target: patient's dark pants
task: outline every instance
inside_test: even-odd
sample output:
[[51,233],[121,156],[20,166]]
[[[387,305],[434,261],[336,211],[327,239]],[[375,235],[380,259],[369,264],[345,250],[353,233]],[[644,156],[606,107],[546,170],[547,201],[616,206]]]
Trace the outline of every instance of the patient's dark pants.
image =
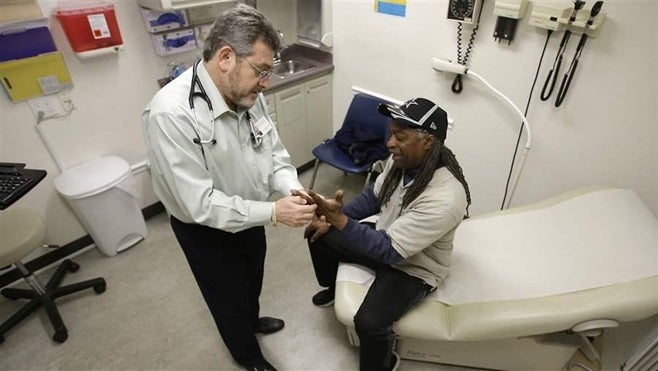
[[334,287],[339,262],[345,262],[354,263],[368,267],[375,271],[376,277],[354,318],[355,329],[359,337],[360,343],[360,367],[361,371],[390,370],[394,365],[394,359],[392,355],[395,339],[393,331],[393,323],[424,298],[431,289],[423,280],[409,275],[388,265],[381,264],[359,253],[357,247],[348,246],[339,238],[339,234],[327,234],[313,243],[309,242],[309,247],[316,277],[321,287]]
[[231,233],[196,224],[186,224],[171,216],[172,228],[183,251],[204,298],[218,328],[221,336],[232,356],[237,362],[245,366],[258,364],[263,358],[254,330],[259,318],[259,296],[261,292],[266,248],[265,227],[255,227],[236,233]]

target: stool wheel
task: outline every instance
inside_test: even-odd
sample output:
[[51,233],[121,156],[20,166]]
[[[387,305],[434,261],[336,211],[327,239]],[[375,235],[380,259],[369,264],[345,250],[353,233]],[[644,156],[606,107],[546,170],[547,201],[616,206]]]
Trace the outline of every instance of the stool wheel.
[[1,292],[3,296],[11,300],[17,300],[21,297],[19,296],[14,294],[13,295],[11,290],[2,290],[2,292]]
[[106,283],[102,283],[102,284],[95,285],[93,286],[93,290],[98,294],[100,294],[106,291]]
[[72,273],[76,272],[79,270],[80,266],[79,264],[69,260],[68,267],[68,271]]
[[59,343],[62,343],[66,341],[69,337],[69,333],[65,328],[60,330],[55,331],[55,333],[53,336],[53,340],[54,340]]
[[61,329],[55,332],[53,336],[53,340],[59,343],[62,343],[66,341],[68,337],[68,333],[67,329],[63,328],[65,329]]

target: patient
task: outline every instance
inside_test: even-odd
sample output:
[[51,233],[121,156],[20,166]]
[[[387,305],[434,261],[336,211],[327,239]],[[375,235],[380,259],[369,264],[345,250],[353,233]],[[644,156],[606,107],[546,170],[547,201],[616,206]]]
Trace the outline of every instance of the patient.
[[[391,325],[433,290],[446,276],[449,268],[454,234],[464,217],[470,204],[470,194],[461,168],[452,152],[444,145],[447,129],[447,114],[430,100],[416,97],[400,106],[379,105],[379,113],[391,117],[390,134],[387,146],[391,154],[383,172],[374,183],[343,207],[343,191],[337,190],[333,199],[324,197],[312,191],[308,191],[317,205],[316,216],[305,232],[315,272],[319,285],[326,288],[313,296],[313,303],[319,307],[333,304],[338,262],[352,262],[375,270],[376,278],[354,318],[355,329],[360,339],[360,370],[390,370],[397,366],[400,358],[393,352],[395,336]],[[358,220],[373,215],[379,216],[376,226],[360,224]]]

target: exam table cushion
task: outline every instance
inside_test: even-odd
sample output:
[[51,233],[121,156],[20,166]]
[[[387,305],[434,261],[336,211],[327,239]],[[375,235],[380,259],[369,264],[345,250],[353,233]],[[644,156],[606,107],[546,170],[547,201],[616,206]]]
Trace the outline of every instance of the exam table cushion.
[[[460,226],[455,237],[453,259],[450,274],[444,283],[418,306],[404,316],[395,326],[398,335],[431,340],[485,340],[542,334],[569,329],[579,323],[594,319],[614,319],[622,322],[641,319],[658,313],[658,248],[656,219],[633,191],[619,189],[590,189],[570,192],[547,201],[468,220]],[[341,263],[338,273],[335,310],[340,321],[351,326],[353,317],[374,277],[373,272],[361,266]]]

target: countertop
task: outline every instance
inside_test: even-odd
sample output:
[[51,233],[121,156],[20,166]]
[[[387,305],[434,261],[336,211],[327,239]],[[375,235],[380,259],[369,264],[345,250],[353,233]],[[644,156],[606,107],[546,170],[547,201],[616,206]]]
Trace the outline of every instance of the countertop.
[[306,80],[332,72],[334,68],[332,55],[328,52],[319,49],[313,48],[298,44],[294,44],[285,49],[281,56],[282,60],[292,59],[302,61],[314,66],[308,69],[292,75],[283,77],[274,74],[270,79],[270,87],[262,93],[267,94],[297,84]]
[[[312,78],[330,73],[334,70],[332,53],[318,49],[299,44],[293,44],[285,49],[281,56],[282,61],[290,59],[301,61],[313,66],[308,69],[289,76],[282,77],[277,75],[272,75],[270,79],[270,87],[264,91],[264,95],[299,83]],[[159,87],[161,88],[172,80],[169,76],[161,79],[157,80]]]

